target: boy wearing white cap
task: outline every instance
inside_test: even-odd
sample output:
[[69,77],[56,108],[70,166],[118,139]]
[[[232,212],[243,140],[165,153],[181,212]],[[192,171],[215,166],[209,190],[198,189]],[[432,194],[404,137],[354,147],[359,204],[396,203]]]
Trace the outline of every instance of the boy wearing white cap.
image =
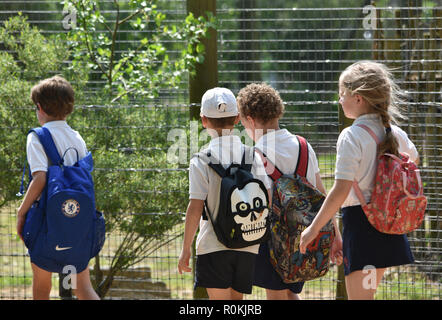
[[[179,273],[192,271],[189,265],[191,253],[191,246],[199,225],[199,232],[196,241],[196,252],[197,258],[195,270],[195,287],[202,287],[206,288],[210,299],[236,300],[242,299],[244,293],[249,294],[252,290],[255,258],[259,248],[258,244],[239,249],[230,249],[223,245],[217,238],[210,220],[203,217],[203,213],[205,202],[219,186],[219,179],[207,163],[200,158],[195,156],[190,160],[189,173],[189,203],[187,208],[183,246],[180,256],[178,266]],[[207,91],[202,97],[201,110],[201,116],[203,127],[207,129],[212,139],[206,149],[201,152],[210,153],[226,169],[233,163],[241,163],[245,147],[238,136],[232,135],[232,129],[239,121],[239,116],[236,99],[232,92],[225,88],[214,88]],[[251,172],[255,178],[261,180],[269,192],[272,183],[266,174],[260,157],[254,157]],[[210,202],[208,202],[209,212],[214,212]]]

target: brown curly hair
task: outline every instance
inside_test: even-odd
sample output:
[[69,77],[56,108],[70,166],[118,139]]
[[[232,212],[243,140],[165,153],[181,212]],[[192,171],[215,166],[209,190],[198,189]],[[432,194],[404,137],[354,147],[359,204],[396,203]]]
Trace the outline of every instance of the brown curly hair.
[[278,119],[283,115],[284,109],[284,104],[278,92],[271,86],[265,83],[251,83],[239,91],[237,98],[238,107],[241,116],[244,117],[250,116],[250,117],[259,121],[264,124],[271,120],[278,118]]

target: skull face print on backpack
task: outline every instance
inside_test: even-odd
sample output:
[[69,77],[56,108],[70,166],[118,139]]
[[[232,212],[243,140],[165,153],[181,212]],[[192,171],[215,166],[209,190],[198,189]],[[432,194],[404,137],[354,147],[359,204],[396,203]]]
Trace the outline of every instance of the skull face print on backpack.
[[226,169],[209,153],[201,152],[197,154],[199,158],[207,163],[210,168],[216,172],[216,175],[219,179],[219,183],[211,184],[212,190],[208,193],[210,197],[216,197],[215,201],[210,201],[218,204],[216,209],[211,213],[208,207],[207,199],[206,198],[203,219],[211,221],[213,228],[218,240],[228,248],[234,249],[243,248],[264,242],[268,238],[269,230],[268,214],[269,214],[268,204],[269,202],[268,193],[264,184],[261,180],[255,178],[251,172],[254,155],[254,149],[250,147],[245,146],[241,164],[233,163]]
[[[91,174],[93,167],[93,160],[90,152],[82,159],[78,159],[78,150],[69,147],[61,157],[58,153],[50,132],[46,127],[32,129],[28,132],[36,133],[49,159],[46,184],[39,200],[35,202],[27,213],[23,233],[23,239],[31,257],[31,262],[46,271],[61,273],[66,266],[73,266],[78,274],[87,267],[90,259],[98,254],[105,242],[105,222],[102,214],[95,209],[95,201],[94,186]],[[77,162],[72,166],[64,166],[64,158],[67,152],[77,152]],[[24,173],[20,193],[23,194]]]

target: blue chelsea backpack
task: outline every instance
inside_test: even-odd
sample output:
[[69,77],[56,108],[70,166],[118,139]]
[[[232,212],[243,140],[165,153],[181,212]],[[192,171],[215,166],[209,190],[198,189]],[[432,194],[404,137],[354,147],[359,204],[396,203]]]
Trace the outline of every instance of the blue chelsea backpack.
[[[39,200],[34,203],[28,212],[23,230],[23,238],[32,262],[45,271],[62,273],[65,266],[74,266],[77,273],[83,272],[88,265],[90,259],[96,256],[104,245],[105,237],[105,222],[102,214],[96,210],[95,205],[94,183],[91,174],[93,167],[93,160],[90,152],[82,159],[78,159],[78,151],[73,148],[67,149],[61,158],[59,155],[51,135],[46,127],[30,129],[29,133],[36,133],[50,161],[47,173],[47,182]],[[77,155],[77,162],[72,166],[64,166],[64,156],[68,150],[76,151]],[[23,195],[23,188],[24,172],[20,192]]]

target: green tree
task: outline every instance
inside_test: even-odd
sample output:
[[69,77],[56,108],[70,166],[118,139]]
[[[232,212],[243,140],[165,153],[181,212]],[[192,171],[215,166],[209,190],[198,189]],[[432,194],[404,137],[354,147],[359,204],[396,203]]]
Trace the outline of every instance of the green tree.
[[[134,265],[172,239],[167,234],[176,224],[182,222],[182,215],[187,199],[187,171],[167,162],[165,149],[168,145],[166,128],[162,128],[162,123],[174,128],[182,126],[177,115],[160,107],[127,107],[115,105],[116,102],[123,104],[138,102],[144,104],[153,104],[159,96],[161,89],[179,89],[189,73],[193,74],[196,64],[203,61],[205,46],[199,41],[208,35],[208,27],[216,27],[213,15],[195,18],[191,13],[178,23],[167,22],[167,17],[157,6],[155,1],[137,1],[105,3],[86,0],[64,2],[70,10],[76,9],[76,27],[69,32],[67,38],[73,49],[73,62],[88,65],[99,80],[104,80],[104,87],[98,87],[96,93],[89,101],[94,104],[106,104],[106,107],[84,108],[77,115],[87,120],[87,128],[99,128],[104,125],[108,130],[90,130],[83,135],[94,156],[96,169],[94,175],[98,208],[105,213],[107,231],[121,234],[122,238],[108,263],[109,271],[105,277],[102,271],[104,263],[97,256],[94,270],[96,282],[95,287],[101,298],[106,295],[116,274]],[[113,14],[104,13],[112,10]],[[130,38],[126,35],[130,30]],[[123,45],[122,37],[126,37]]]
[[[203,61],[204,45],[199,41],[206,36],[208,28],[214,25],[214,17],[210,14],[207,20],[202,17],[195,18],[191,13],[179,24],[166,23],[166,15],[158,9],[156,1],[134,0],[127,2],[114,1],[109,9],[116,13],[111,15],[102,13],[101,6],[106,6],[97,1],[83,0],[65,0],[65,6],[76,9],[76,27],[70,33],[68,38],[71,42],[74,52],[74,61],[88,61],[92,69],[97,72],[106,82],[102,95],[104,102],[126,101],[130,98],[139,100],[152,99],[158,97],[160,90],[166,88],[177,89],[188,73],[194,73],[195,65]],[[180,53],[170,58],[166,42],[179,42]],[[124,46],[118,43],[123,31],[130,30],[132,35],[130,43]]]
[[30,91],[33,85],[39,80],[50,76],[58,72],[73,83],[77,93],[77,99],[81,99],[81,93],[87,79],[87,74],[84,68],[77,67],[74,82],[72,72],[65,67],[64,62],[69,57],[69,51],[64,47],[62,39],[58,36],[52,37],[44,37],[36,27],[31,27],[24,15],[20,14],[7,20],[0,29],[0,40],[6,50],[0,52],[0,117],[2,142],[0,146],[0,207],[13,200],[17,200],[16,194],[20,183],[21,171],[25,157],[25,145],[27,131],[32,127],[39,126],[33,108],[28,107],[33,103],[30,99]]

